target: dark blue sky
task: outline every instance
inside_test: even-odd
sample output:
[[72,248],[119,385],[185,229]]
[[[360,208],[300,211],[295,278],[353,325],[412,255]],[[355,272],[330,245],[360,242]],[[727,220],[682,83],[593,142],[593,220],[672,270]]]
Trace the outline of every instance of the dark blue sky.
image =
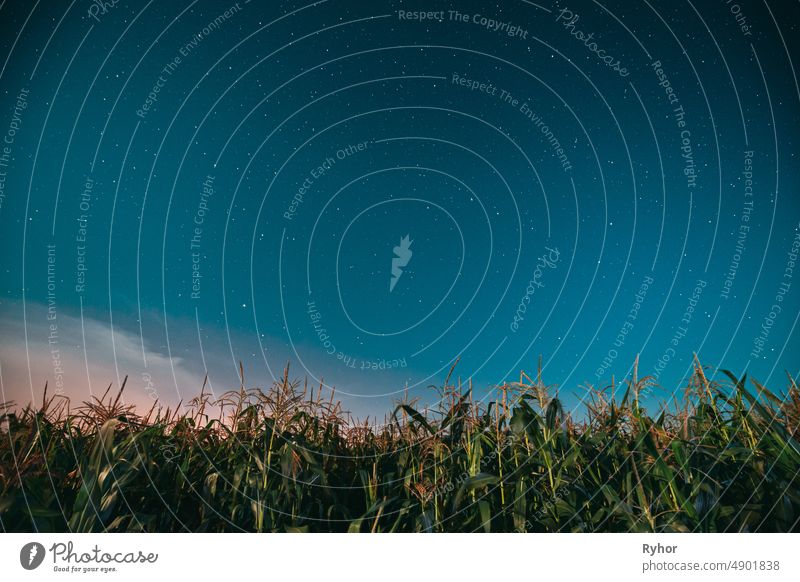
[[291,361],[293,377],[325,378],[359,415],[384,411],[404,388],[428,401],[457,357],[457,374],[485,388],[533,370],[541,353],[547,379],[575,406],[586,382],[600,386],[627,376],[638,353],[641,373],[659,377],[653,401],[670,396],[687,375],[694,352],[714,370],[725,368],[783,387],[786,372],[798,373],[800,273],[794,270],[800,243],[797,142],[800,106],[797,77],[797,14],[788,3],[530,3],[330,2],[312,4],[241,2],[80,2],[55,6],[7,0],[0,7],[2,133],[0,231],[2,243],[2,399],[27,402],[46,382],[82,399],[129,374],[129,400],[176,402],[196,394],[207,371],[215,393],[236,386],[239,360],[251,385],[267,385]]

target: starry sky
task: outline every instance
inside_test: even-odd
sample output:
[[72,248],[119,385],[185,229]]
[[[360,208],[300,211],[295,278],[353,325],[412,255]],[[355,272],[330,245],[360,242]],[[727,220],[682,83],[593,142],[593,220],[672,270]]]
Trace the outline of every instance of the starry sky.
[[3,251],[0,308],[0,400],[39,401],[43,387],[82,400],[129,376],[125,399],[136,404],[184,402],[198,393],[206,375],[215,394],[238,386],[240,361],[248,385],[267,386],[290,364],[290,376],[332,388],[356,416],[382,415],[404,391],[429,403],[457,359],[455,376],[472,379],[478,396],[535,368],[541,353],[545,381],[558,385],[566,404],[578,407],[587,383],[600,387],[630,376],[637,354],[640,375],[652,375],[661,386],[648,396],[651,403],[673,396],[687,378],[695,352],[716,379],[724,368],[782,388],[798,370],[800,295],[800,200],[798,196],[798,12],[790,2],[487,2],[279,2],[141,1],[40,3],[6,0],[0,4],[0,239]]

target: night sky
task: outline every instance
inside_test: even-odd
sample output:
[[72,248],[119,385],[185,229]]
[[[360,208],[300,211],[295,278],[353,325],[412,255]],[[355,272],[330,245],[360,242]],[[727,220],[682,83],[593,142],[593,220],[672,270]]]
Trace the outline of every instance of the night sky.
[[652,374],[662,386],[647,398],[654,403],[672,396],[689,374],[694,353],[718,380],[722,369],[748,374],[779,390],[799,370],[800,232],[799,166],[798,13],[794,2],[502,2],[159,2],[0,2],[0,242],[2,246],[0,400],[41,401],[42,388],[83,400],[128,376],[127,401],[176,403],[198,394],[206,372],[215,395],[237,386],[241,361],[248,386],[268,386],[291,361],[290,376],[333,387],[354,415],[382,415],[404,391],[429,403],[457,358],[456,377],[472,378],[479,396],[543,362],[545,381],[558,385],[568,407],[577,407],[586,383],[601,386],[628,377],[639,353],[639,375]]

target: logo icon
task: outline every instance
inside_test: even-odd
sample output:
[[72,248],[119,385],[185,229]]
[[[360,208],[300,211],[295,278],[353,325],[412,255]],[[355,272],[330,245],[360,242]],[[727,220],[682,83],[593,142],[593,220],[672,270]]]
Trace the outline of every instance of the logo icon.
[[23,568],[27,570],[33,570],[40,566],[45,557],[45,549],[43,545],[37,542],[30,542],[23,546],[20,552],[20,562]]
[[389,291],[392,292],[399,279],[403,273],[403,268],[407,266],[413,254],[413,252],[409,249],[414,240],[410,240],[410,235],[407,234],[405,237],[401,238],[399,245],[394,247],[393,250],[395,256],[392,259],[392,265]]

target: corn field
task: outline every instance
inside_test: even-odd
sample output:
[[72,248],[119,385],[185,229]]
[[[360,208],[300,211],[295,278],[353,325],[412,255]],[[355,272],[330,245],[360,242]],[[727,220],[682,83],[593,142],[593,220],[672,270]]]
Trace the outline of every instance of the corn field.
[[633,378],[601,389],[588,387],[580,408],[567,413],[555,387],[544,384],[540,373],[494,388],[491,400],[474,400],[471,384],[447,378],[435,395],[436,406],[427,409],[406,398],[381,422],[355,422],[329,392],[285,376],[268,389],[241,387],[214,399],[205,391],[177,411],[155,406],[145,414],[124,403],[124,386],[74,408],[65,398],[45,395],[41,408],[5,403],[0,410],[0,526],[3,531],[78,532],[712,532],[787,532],[800,530],[800,391],[791,376],[786,389],[776,394],[755,381],[725,373],[723,381],[710,380],[698,362],[684,392],[659,406],[639,404],[656,389],[652,377]]

